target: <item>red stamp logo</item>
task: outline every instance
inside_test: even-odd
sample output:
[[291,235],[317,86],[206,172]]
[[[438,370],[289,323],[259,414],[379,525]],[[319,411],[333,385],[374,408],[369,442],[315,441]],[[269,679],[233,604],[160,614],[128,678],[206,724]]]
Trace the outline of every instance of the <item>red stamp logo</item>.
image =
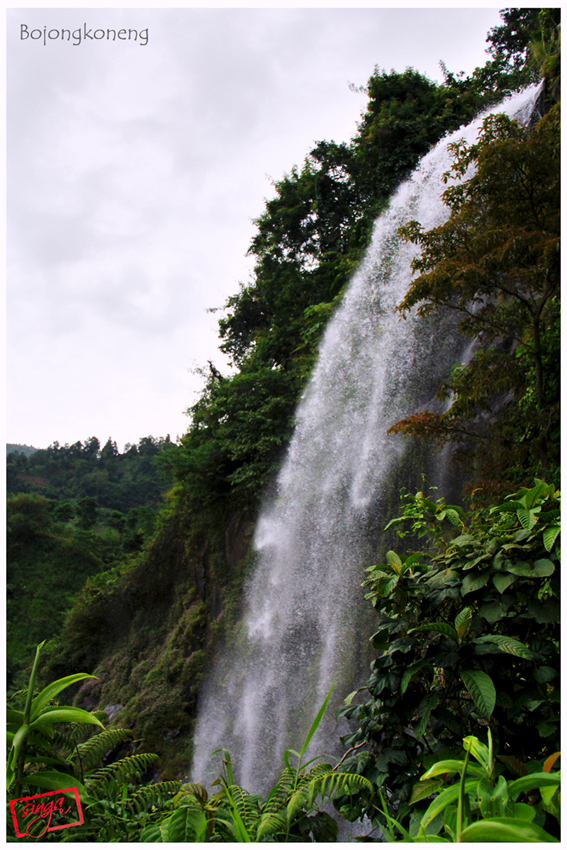
[[[27,797],[10,800],[10,808],[16,836],[20,838],[28,836],[38,838],[49,832],[83,824],[84,820],[77,788],[69,788]],[[65,797],[64,794],[72,794],[73,796]]]

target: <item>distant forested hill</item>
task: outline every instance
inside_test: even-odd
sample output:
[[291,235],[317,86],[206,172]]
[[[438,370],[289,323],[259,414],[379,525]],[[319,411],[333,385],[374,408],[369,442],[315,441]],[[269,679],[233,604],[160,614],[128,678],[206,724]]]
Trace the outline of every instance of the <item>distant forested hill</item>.
[[[7,520],[8,670],[9,683],[20,683],[18,676],[37,643],[57,636],[63,624],[66,610],[72,605],[75,594],[99,573],[122,568],[135,559],[154,532],[158,512],[163,504],[163,496],[172,484],[171,473],[159,462],[163,452],[172,446],[170,439],[147,436],[120,453],[111,438],[102,448],[97,437],[61,447],[58,443],[39,450],[18,446],[7,457]],[[27,454],[21,448],[32,449]]]
[[95,498],[99,507],[124,512],[142,505],[157,507],[163,494],[171,484],[171,477],[166,468],[155,462],[162,452],[172,446],[170,438],[156,438],[149,436],[143,438],[136,444],[127,444],[123,453],[119,452],[116,443],[110,438],[102,448],[99,440],[95,437],[70,445],[61,446],[57,441],[47,448],[23,453],[18,449],[7,457],[7,487],[8,497],[23,493],[35,493],[60,502],[68,500],[75,501],[87,497]]
[[18,453],[28,457],[35,453],[38,449],[32,446],[29,446],[25,444],[14,444],[6,443],[6,455],[8,456],[13,453]]

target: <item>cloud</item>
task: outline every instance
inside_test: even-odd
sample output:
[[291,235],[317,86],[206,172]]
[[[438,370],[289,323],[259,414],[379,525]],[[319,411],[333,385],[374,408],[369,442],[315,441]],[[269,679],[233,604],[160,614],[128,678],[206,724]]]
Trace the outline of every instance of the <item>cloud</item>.
[[[123,443],[145,433],[181,432],[187,423],[183,414],[200,382],[186,368],[212,359],[223,368],[224,358],[217,352],[216,319],[204,310],[221,305],[251,273],[252,261],[246,254],[264,198],[274,193],[272,183],[301,162],[317,139],[348,140],[354,133],[366,96],[349,90],[349,83],[364,84],[376,66],[402,70],[408,65],[437,78],[439,58],[453,70],[469,70],[483,61],[485,31],[499,20],[496,9],[68,9],[9,9],[7,20],[8,68],[8,226],[9,440],[44,445],[54,440],[73,442],[99,428],[101,440],[110,434]],[[30,28],[149,28],[148,45],[131,42],[42,43],[19,39],[22,22]]]

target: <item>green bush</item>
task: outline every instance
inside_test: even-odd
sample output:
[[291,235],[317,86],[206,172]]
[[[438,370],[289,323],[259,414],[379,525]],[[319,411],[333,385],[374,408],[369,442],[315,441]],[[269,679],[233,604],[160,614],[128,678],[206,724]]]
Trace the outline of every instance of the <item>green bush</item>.
[[[401,556],[390,550],[385,563],[368,568],[367,594],[377,611],[377,629],[371,640],[378,651],[367,685],[349,696],[340,712],[355,728],[341,740],[353,749],[344,764],[382,788],[397,819],[405,825],[410,815],[411,788],[427,766],[441,758],[453,757],[462,740],[476,728],[491,724],[500,753],[522,762],[540,760],[559,749],[559,491],[539,480],[532,489],[523,488],[492,509],[466,514],[460,507],[432,501],[421,493],[408,497],[404,515],[387,525],[415,542],[421,537],[429,546]],[[338,807],[345,816],[377,815],[377,798],[368,797]]]

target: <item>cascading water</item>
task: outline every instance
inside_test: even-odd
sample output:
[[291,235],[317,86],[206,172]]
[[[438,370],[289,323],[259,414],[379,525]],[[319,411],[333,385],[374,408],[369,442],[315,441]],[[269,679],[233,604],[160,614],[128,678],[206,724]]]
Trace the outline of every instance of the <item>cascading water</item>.
[[[220,746],[231,751],[237,781],[250,791],[264,792],[283,767],[282,752],[289,747],[298,749],[335,676],[337,701],[366,680],[366,652],[372,612],[361,590],[365,567],[377,561],[377,537],[391,511],[397,508],[400,484],[419,485],[418,473],[405,481],[400,473],[408,443],[386,435],[391,424],[429,404],[438,386],[465,349],[451,317],[425,322],[412,316],[400,321],[393,311],[409,287],[414,246],[399,242],[397,229],[414,218],[428,230],[443,223],[449,215],[441,200],[442,176],[452,165],[446,145],[457,139],[477,140],[481,117],[440,142],[421,162],[410,179],[402,184],[375,225],[372,243],[323,339],[316,368],[298,408],[295,433],[278,480],[276,494],[263,509],[255,534],[256,561],[246,590],[244,615],[237,634],[231,635],[201,693],[193,769],[194,780],[206,783],[220,772],[218,762],[212,767],[209,755]],[[315,754],[341,751],[333,711],[329,710],[309,750]],[[536,89],[520,94],[497,109],[527,120],[537,97]]]

